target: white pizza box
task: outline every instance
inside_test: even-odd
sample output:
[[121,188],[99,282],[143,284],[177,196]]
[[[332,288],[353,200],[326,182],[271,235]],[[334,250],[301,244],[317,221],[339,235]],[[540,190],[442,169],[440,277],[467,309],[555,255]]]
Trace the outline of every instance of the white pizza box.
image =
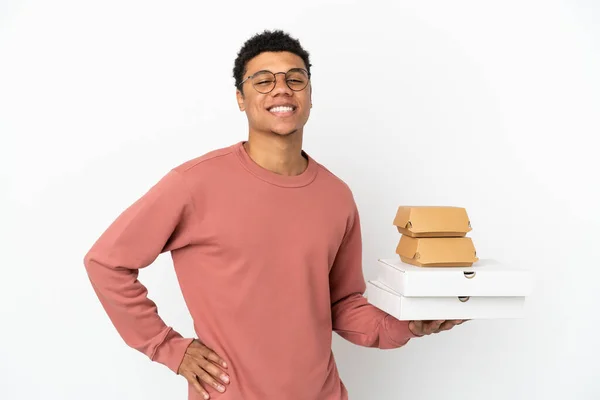
[[366,297],[369,303],[400,320],[438,320],[461,319],[490,319],[523,318],[524,314],[525,296],[506,296],[502,297],[494,296],[456,296],[434,297],[406,297],[396,292],[381,282],[369,280],[367,284]]
[[379,259],[375,266],[375,280],[381,283],[405,297],[451,297],[466,296],[489,297],[519,297],[528,296],[532,290],[532,276],[531,271],[524,269],[507,266],[493,259],[481,259],[470,267],[421,267],[402,262],[399,258]]

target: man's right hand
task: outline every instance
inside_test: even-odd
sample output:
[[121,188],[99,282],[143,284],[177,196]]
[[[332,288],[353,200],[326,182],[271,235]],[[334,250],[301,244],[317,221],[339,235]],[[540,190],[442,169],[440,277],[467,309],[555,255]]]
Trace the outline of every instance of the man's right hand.
[[227,365],[223,359],[213,351],[195,339],[188,347],[178,371],[178,374],[186,378],[205,399],[209,399],[209,395],[201,383],[210,385],[221,393],[225,391],[225,387],[229,382],[229,376],[220,368],[227,368]]

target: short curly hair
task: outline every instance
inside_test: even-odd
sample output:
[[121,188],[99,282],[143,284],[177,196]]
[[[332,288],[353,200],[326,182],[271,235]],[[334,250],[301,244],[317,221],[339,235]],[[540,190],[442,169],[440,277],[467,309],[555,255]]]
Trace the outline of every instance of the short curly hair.
[[300,57],[303,60],[310,77],[310,66],[309,53],[302,47],[298,39],[293,38],[287,33],[281,30],[276,30],[272,31],[266,30],[261,33],[256,34],[245,42],[239,52],[235,61],[233,71],[233,76],[235,80],[235,87],[243,93],[241,85],[246,69],[247,63],[253,58],[264,52],[290,52]]

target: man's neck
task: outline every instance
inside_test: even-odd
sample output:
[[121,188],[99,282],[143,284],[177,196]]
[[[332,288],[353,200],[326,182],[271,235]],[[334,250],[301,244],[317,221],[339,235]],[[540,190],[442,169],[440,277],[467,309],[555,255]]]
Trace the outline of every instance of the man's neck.
[[302,154],[302,132],[299,131],[295,133],[287,136],[279,136],[275,134],[266,135],[250,132],[248,139],[244,146],[246,151],[252,160],[262,167],[275,173],[286,176],[292,176],[301,174],[306,169],[308,160]]

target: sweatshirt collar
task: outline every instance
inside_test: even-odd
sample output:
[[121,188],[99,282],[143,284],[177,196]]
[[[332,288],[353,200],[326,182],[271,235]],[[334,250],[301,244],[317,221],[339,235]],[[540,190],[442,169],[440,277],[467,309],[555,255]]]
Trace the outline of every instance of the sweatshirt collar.
[[300,174],[292,176],[288,176],[279,174],[262,167],[255,162],[248,154],[244,146],[245,141],[241,141],[234,145],[234,151],[246,170],[262,180],[277,186],[286,187],[300,187],[308,185],[315,179],[318,172],[318,165],[315,160],[310,157],[303,149],[302,152],[303,156],[308,159],[308,164],[305,170]]

